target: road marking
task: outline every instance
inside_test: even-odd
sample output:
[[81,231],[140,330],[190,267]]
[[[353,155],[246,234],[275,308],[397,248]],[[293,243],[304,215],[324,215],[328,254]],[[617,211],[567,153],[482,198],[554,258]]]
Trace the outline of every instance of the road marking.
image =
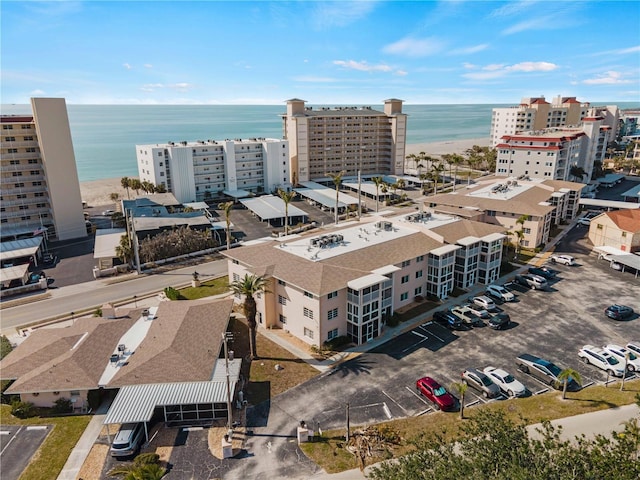
[[423,335],[419,333],[414,330],[413,329],[411,333],[424,339],[427,339],[428,337],[429,336]]
[[418,394],[410,388],[406,386],[405,387],[406,389],[420,400],[427,405],[429,405],[429,404],[422,396]]
[[408,413],[406,409],[396,401],[389,395],[383,390],[382,389],[382,393],[386,396],[392,401],[400,408],[404,411],[402,412]]
[[28,431],[45,430],[47,429],[47,426],[27,426],[26,429]]
[[23,428],[22,425],[16,432],[14,436],[9,439],[9,440],[4,447],[0,452],[0,457],[12,442],[18,435]]
[[383,409],[385,413],[389,420],[393,418],[391,413],[386,403],[387,402],[383,402]]
[[465,408],[470,407],[479,403],[480,403],[480,399],[477,399],[472,402],[465,405]]
[[532,395],[537,395],[548,392],[549,390],[548,386],[547,388],[545,388],[535,392],[531,392],[534,394]]
[[487,400],[482,397],[478,395],[473,392],[469,392],[480,401],[486,404],[487,402],[488,404]]
[[12,432],[8,431],[0,431],[0,435],[8,435]]
[[188,431],[187,432],[203,430],[203,427],[186,427],[181,430],[186,431]]
[[421,416],[434,410],[430,407],[416,414],[416,416]]

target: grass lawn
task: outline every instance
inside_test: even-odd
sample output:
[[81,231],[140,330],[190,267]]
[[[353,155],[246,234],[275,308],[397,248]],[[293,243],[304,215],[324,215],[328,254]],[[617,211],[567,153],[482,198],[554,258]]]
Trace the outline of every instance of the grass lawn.
[[225,293],[229,291],[228,277],[222,277],[202,282],[201,283],[200,287],[187,287],[179,290],[182,299],[187,300],[193,300]]
[[54,427],[34,456],[32,460],[21,476],[19,480],[56,480],[72,450],[91,419],[89,415],[58,417],[35,417],[23,420],[17,418],[11,415],[11,407],[7,405],[0,405],[0,423],[4,425],[54,425]]
[[[561,400],[561,392],[553,391],[541,395],[525,398],[494,402],[490,404],[476,407],[465,410],[465,417],[471,417],[479,408],[503,410],[510,418],[517,421],[521,417],[529,424],[587,413],[634,403],[635,397],[640,391],[640,380],[625,382],[625,391],[621,392],[618,383],[611,384],[608,388],[603,386],[592,386],[575,393],[567,393],[567,400]],[[455,440],[461,436],[459,412],[437,412],[431,414],[392,421],[383,424],[399,434],[401,441],[394,449],[393,455],[397,457],[412,451],[411,440],[426,432],[443,433],[446,439]],[[307,456],[329,473],[335,473],[358,467],[356,458],[344,448],[344,429],[323,432],[322,440],[299,445]],[[372,458],[369,464],[376,463],[384,458]]]

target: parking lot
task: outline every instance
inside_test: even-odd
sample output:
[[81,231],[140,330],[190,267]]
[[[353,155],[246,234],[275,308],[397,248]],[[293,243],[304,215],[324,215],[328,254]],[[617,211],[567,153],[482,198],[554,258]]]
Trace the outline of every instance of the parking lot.
[[7,426],[0,426],[0,462],[2,465],[2,480],[11,480],[18,479],[50,431],[52,427],[47,425],[40,426],[36,425],[28,426],[19,426],[15,425]]
[[[428,321],[369,352],[341,365],[336,369],[278,397],[277,406],[292,414],[319,423],[323,429],[344,426],[347,402],[352,424],[368,424],[403,417],[428,414],[434,410],[433,405],[416,391],[415,381],[424,376],[431,376],[449,389],[452,383],[460,381],[462,372],[467,368],[474,367],[481,370],[489,365],[504,369],[526,386],[528,396],[549,391],[547,384],[517,370],[514,359],[522,353],[529,353],[553,362],[562,368],[572,368],[581,374],[584,386],[606,383],[607,373],[593,366],[584,364],[576,354],[585,343],[600,347],[609,343],[624,345],[631,341],[640,342],[640,319],[637,314],[628,321],[618,322],[605,318],[604,309],[614,303],[626,304],[640,311],[640,278],[611,269],[609,263],[589,254],[584,238],[585,229],[574,228],[555,251],[575,256],[578,264],[574,266],[552,265],[558,273],[547,291],[530,290],[524,287],[513,286],[517,301],[498,306],[510,315],[513,325],[499,332],[486,326],[452,331],[438,324]],[[465,397],[465,405],[505,400],[504,396],[497,399],[485,399],[480,393],[469,388]],[[447,307],[462,303],[466,296],[447,302]]]

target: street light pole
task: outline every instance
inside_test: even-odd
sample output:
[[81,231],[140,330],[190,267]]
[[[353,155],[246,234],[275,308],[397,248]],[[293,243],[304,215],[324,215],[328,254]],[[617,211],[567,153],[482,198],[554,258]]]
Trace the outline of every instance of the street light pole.
[[629,352],[625,352],[624,359],[624,366],[620,391],[623,391],[624,389],[626,375],[629,358]]
[[229,361],[229,357],[227,340],[231,334],[228,332],[223,332],[222,334],[224,346],[224,350],[226,371],[227,403],[228,422],[227,423],[228,431],[232,431],[232,408],[231,399],[230,382]]

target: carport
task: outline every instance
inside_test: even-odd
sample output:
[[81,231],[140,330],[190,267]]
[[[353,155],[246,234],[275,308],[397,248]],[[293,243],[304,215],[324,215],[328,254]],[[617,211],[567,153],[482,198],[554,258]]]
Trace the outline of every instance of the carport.
[[[164,423],[181,424],[206,421],[227,417],[227,373],[224,361],[218,359],[211,381],[166,383],[156,384],[127,385],[120,388],[102,424],[145,423],[145,434],[148,440],[147,424],[152,418],[156,407],[163,407]],[[233,400],[237,383],[240,377],[241,359],[229,360],[229,380],[231,388],[230,397]],[[107,436],[109,431],[107,426]]]
[[[285,218],[285,203],[281,198],[271,195],[266,195],[255,198],[239,200],[243,205],[250,210],[262,221],[281,220]],[[288,218],[302,217],[303,218],[307,216],[306,212],[294,206],[290,205],[288,207]]]
[[118,257],[116,249],[120,244],[122,236],[126,234],[126,229],[97,229],[94,244],[94,253],[93,258],[98,261],[98,268],[104,269],[113,267],[113,259]]
[[21,280],[21,284],[25,284],[28,274],[28,269],[30,265],[26,264],[19,265],[0,269],[0,282],[3,287],[8,287],[13,280]]
[[12,261],[25,258],[28,260],[33,258],[35,266],[37,263],[38,253],[44,237],[36,236],[35,237],[5,242],[0,243],[0,261],[3,265],[6,263],[13,263]]
[[237,200],[243,198],[249,197],[252,195],[251,192],[245,190],[239,189],[241,190],[224,190],[223,193],[228,196],[231,197],[235,200]]
[[623,273],[627,268],[635,269],[635,277],[637,278],[640,273],[640,255],[630,254],[626,254],[616,255],[612,255],[608,257],[611,261],[621,264]]

